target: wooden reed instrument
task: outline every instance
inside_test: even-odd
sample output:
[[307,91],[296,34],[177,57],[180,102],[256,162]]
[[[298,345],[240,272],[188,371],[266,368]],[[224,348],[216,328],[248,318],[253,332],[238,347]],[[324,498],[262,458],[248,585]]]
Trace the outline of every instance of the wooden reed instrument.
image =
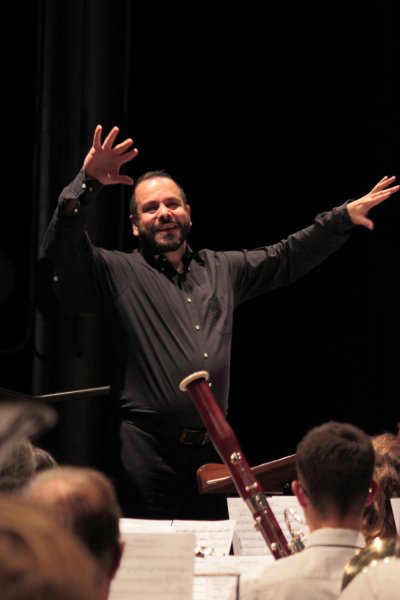
[[207,371],[198,371],[184,378],[179,385],[180,391],[189,391],[201,416],[212,441],[215,447],[229,470],[238,493],[247,504],[254,518],[256,527],[262,534],[274,558],[278,559],[291,554],[288,543],[270,507],[259,483],[249,465],[240,447],[235,434],[210,389],[207,382],[209,375]]

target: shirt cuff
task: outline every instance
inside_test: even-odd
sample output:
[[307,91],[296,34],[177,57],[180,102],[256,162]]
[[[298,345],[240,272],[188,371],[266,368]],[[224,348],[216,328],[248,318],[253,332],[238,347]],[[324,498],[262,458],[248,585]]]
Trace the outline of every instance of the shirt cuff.
[[59,206],[62,213],[78,213],[81,205],[89,205],[96,194],[103,186],[103,185],[95,179],[86,177],[83,167],[74,179],[64,190],[60,197]]

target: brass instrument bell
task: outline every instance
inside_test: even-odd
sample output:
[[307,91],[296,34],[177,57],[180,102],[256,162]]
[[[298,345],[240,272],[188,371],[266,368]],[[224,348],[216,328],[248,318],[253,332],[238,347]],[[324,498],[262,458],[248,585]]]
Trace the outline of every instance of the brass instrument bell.
[[341,589],[343,590],[358,573],[366,569],[372,568],[379,560],[389,560],[400,556],[400,536],[382,539],[377,537],[363,548],[357,551],[345,567],[343,576]]

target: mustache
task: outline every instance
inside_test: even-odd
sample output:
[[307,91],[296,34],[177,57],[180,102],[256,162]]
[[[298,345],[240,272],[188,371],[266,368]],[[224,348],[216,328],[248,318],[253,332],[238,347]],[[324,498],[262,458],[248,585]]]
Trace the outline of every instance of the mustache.
[[[167,232],[171,229],[176,227],[180,230],[182,230],[182,224],[178,222],[174,221],[169,221],[169,222],[152,227],[152,230],[153,234],[159,232]],[[170,225],[174,227],[171,227],[165,228],[164,225]]]
[[165,225],[172,225],[182,231],[187,227],[189,223],[189,219],[185,220],[184,222],[180,222],[180,221],[171,216],[172,217],[164,217],[160,219],[158,224],[153,226],[150,231],[154,234],[160,231],[167,231],[167,229],[163,229],[164,224]]
[[162,225],[172,223],[178,223],[178,222],[173,215],[163,215],[165,216],[161,216],[158,220],[159,225]]

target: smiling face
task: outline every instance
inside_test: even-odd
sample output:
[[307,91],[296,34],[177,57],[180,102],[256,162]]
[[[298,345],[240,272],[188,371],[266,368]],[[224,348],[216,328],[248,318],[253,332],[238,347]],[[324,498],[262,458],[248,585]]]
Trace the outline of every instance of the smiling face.
[[133,234],[138,237],[143,244],[154,252],[163,254],[176,251],[185,248],[185,243],[191,227],[190,212],[190,207],[184,203],[180,189],[173,180],[167,177],[159,176],[142,181],[138,184],[135,191],[135,215],[130,216]]

